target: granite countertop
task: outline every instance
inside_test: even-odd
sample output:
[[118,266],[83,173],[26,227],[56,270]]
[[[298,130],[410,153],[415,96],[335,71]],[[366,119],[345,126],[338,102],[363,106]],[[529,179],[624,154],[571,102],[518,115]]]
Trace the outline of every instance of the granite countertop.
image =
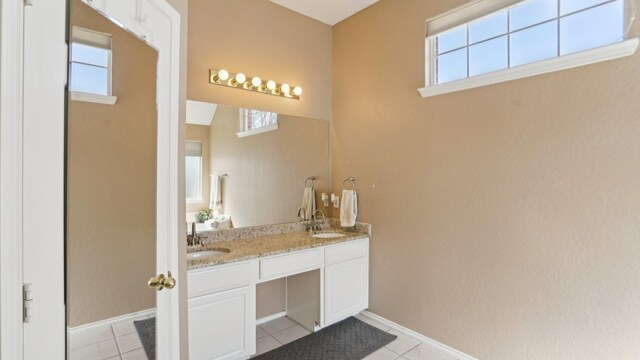
[[331,229],[320,232],[322,233],[340,233],[345,235],[344,237],[332,238],[315,238],[307,231],[289,232],[277,234],[270,234],[263,236],[257,236],[249,238],[220,241],[205,244],[201,246],[189,247],[188,252],[206,251],[215,250],[230,251],[227,253],[210,258],[187,260],[188,270],[190,270],[269,256],[312,248],[335,244],[354,240],[367,238],[370,236],[368,231],[360,229],[353,231],[349,231]]

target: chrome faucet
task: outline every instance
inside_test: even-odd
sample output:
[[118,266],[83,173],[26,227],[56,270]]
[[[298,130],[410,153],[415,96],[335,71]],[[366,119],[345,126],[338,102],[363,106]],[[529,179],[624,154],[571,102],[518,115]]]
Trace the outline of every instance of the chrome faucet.
[[191,234],[187,234],[187,245],[190,246],[202,245],[202,242],[199,234],[196,233],[196,222],[192,223],[192,229]]
[[[323,213],[320,209],[316,210],[311,218],[311,227],[310,231],[322,230],[320,225],[324,225],[326,221],[326,217],[324,213]],[[322,221],[320,222],[316,221],[318,212],[322,215]]]

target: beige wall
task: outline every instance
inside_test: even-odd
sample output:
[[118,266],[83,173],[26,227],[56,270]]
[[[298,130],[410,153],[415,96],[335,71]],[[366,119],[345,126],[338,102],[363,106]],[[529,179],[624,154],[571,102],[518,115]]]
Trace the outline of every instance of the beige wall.
[[424,20],[464,3],[464,1],[384,0],[334,27],[334,78],[333,187],[340,188],[342,179],[352,174],[358,178],[360,220],[372,223],[370,310],[480,359],[582,359],[639,359],[640,315],[640,249],[638,218],[640,211],[640,85],[640,55],[584,67],[431,98],[422,99],[415,89],[424,86]]
[[209,146],[210,134],[210,127],[208,126],[186,124],[186,141],[197,141],[202,143],[202,202],[196,203],[186,204],[186,212],[194,212],[209,209],[210,189],[211,182],[210,175],[210,150]]
[[280,115],[279,126],[277,130],[243,138],[237,138],[239,110],[234,107],[219,106],[214,117],[211,127],[210,147],[211,151],[211,174],[229,174],[223,181],[223,208],[225,214],[230,215],[234,226],[241,227],[297,221],[296,212],[301,205],[305,179],[310,176],[317,176],[316,185],[317,208],[327,212],[320,201],[320,193],[328,191],[329,177],[329,123],[325,121]]
[[286,279],[284,278],[262,283],[256,285],[256,318],[259,319],[282,312],[286,310]]
[[[293,12],[266,0],[189,0],[189,40],[188,98],[194,100],[266,110],[303,117],[331,120],[331,67],[332,27]],[[257,75],[264,79],[271,79],[301,86],[304,92],[299,101],[208,84],[208,69],[222,67],[234,72],[243,72],[249,76]]]
[[119,98],[115,106],[73,101],[69,102],[67,153],[67,324],[72,327],[155,307],[155,293],[146,287],[146,280],[155,273],[156,177],[156,72],[157,52],[101,16],[80,1],[73,0],[71,10],[71,24],[112,34],[113,64],[113,94]]

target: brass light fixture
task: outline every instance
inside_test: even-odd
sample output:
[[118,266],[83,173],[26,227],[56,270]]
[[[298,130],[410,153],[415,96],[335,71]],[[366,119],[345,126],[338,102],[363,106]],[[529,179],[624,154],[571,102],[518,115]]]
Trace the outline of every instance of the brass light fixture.
[[302,94],[302,88],[298,86],[294,87],[286,83],[280,84],[273,80],[264,81],[258,76],[247,77],[244,73],[239,73],[233,74],[224,69],[217,70],[215,69],[210,69],[209,80],[210,84],[220,85],[240,89],[277,96],[298,100]]

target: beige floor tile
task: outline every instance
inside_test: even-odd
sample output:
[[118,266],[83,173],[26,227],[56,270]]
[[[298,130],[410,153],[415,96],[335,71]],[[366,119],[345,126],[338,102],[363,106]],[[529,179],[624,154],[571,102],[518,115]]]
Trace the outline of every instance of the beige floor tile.
[[121,360],[121,357],[118,355],[119,356],[111,357],[105,360]]
[[115,336],[119,336],[126,335],[131,333],[138,332],[137,331],[133,322],[134,321],[143,320],[147,318],[148,317],[143,316],[142,317],[134,319],[135,320],[128,320],[112,324],[113,330]]
[[282,345],[281,344],[271,336],[267,335],[257,340],[256,347],[257,350],[256,355],[259,355],[265,353],[278,347]]
[[74,349],[87,346],[88,345],[99,343],[109,339],[113,339],[114,335],[110,325],[106,324],[105,325],[84,330],[76,331],[69,334],[67,347],[70,349]]
[[285,329],[297,325],[294,321],[287,317],[283,317],[276,319],[266,323],[259,325],[260,328],[269,334],[272,334],[281,331]]
[[258,326],[256,328],[256,337],[257,339],[267,335],[267,334],[263,329]]
[[118,348],[114,338],[108,340],[78,348],[69,351],[69,360],[98,360],[107,359],[119,355]]
[[404,354],[402,356],[410,360],[456,360],[456,357],[444,352],[441,350],[424,343],[422,343],[412,349]]
[[138,334],[137,333],[133,333],[121,336],[116,337],[117,344],[121,354],[140,348],[142,348],[142,344]]
[[293,341],[310,334],[310,332],[301,326],[296,324],[295,326],[291,327],[275,333],[270,335],[283,345]]
[[364,360],[392,360],[396,359],[400,356],[399,355],[388,349],[383,347],[377,351],[366,357]]
[[121,355],[122,359],[123,360],[148,360],[148,359],[144,350],[144,349],[141,348],[130,352],[125,353]]
[[406,335],[395,330],[389,330],[388,333],[395,335],[397,335],[397,339],[392,342],[386,346],[388,349],[400,355],[401,355],[408,351],[420,343],[420,341]]

